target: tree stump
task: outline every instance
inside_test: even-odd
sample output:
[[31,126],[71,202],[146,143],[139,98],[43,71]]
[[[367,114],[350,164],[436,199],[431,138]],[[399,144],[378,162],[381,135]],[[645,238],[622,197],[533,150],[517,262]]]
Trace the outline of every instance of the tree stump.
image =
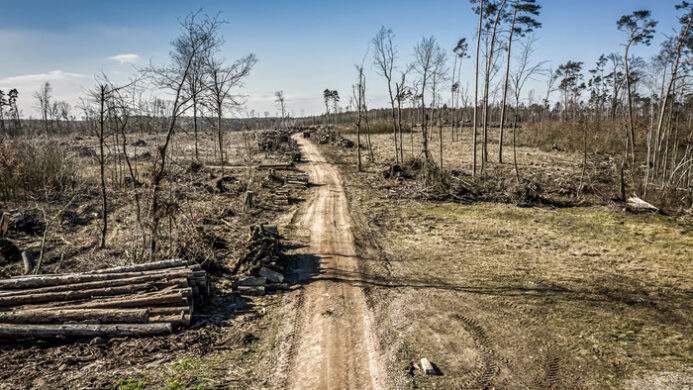
[[24,274],[27,275],[32,274],[36,266],[36,264],[37,254],[33,252],[23,251],[21,253],[22,261],[24,269]]
[[253,197],[254,193],[251,191],[246,191],[244,199],[244,210],[249,210],[253,208]]

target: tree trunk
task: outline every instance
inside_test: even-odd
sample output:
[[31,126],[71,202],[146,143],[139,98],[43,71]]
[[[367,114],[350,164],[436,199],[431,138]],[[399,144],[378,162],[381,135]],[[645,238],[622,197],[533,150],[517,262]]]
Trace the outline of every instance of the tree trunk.
[[484,171],[485,164],[488,160],[488,132],[490,81],[494,55],[495,43],[496,43],[497,29],[503,10],[507,0],[503,0],[498,8],[496,17],[494,21],[489,49],[487,53],[487,61],[484,81],[483,114],[483,134],[482,157],[482,165],[481,170]]
[[62,337],[123,337],[159,335],[172,333],[172,326],[168,323],[157,323],[153,324],[107,324],[103,325],[81,324],[62,324],[36,325],[14,324],[0,324],[0,338],[20,338],[24,337],[39,338]]
[[503,164],[503,147],[504,133],[506,110],[506,106],[509,83],[509,79],[511,56],[512,47],[514,32],[518,10],[516,8],[513,15],[508,42],[506,66],[501,110],[500,127],[499,154],[498,162]]
[[396,163],[399,163],[398,138],[397,140],[398,127],[398,123],[396,118],[395,105],[395,100],[392,91],[391,82],[391,78],[387,76],[388,91],[391,105],[392,113],[393,136],[395,149],[394,150]]
[[83,323],[98,323],[102,324],[115,323],[134,323],[132,324],[147,323],[149,320],[150,314],[147,309],[96,309],[74,310],[49,309],[39,310],[19,310],[7,312],[0,312],[0,323],[19,324],[39,324],[62,323],[76,322]]
[[634,165],[635,161],[635,135],[633,115],[633,107],[631,85],[630,77],[628,56],[630,44],[626,45],[624,56],[624,64],[626,83],[627,90],[628,110],[628,128],[627,132],[628,142],[629,148],[628,146],[627,151],[630,150],[631,157],[631,161]]
[[478,101],[479,67],[480,58],[481,38],[483,20],[484,0],[479,0],[480,5],[479,12],[479,19],[477,35],[476,60],[475,69],[474,105],[473,116],[473,135],[472,139],[473,147],[473,162],[472,164],[473,176],[476,176],[477,170],[477,149],[478,117],[477,119],[478,111]]
[[193,119],[194,137],[195,159],[197,161],[199,161],[198,142],[198,131],[197,110],[197,99],[194,95],[193,100]]
[[105,110],[106,86],[102,85],[100,89],[100,108],[99,129],[100,171],[100,185],[102,201],[102,221],[100,243],[100,248],[105,248],[106,244],[106,238],[108,226],[107,195],[105,176],[105,152],[104,148],[105,136]]

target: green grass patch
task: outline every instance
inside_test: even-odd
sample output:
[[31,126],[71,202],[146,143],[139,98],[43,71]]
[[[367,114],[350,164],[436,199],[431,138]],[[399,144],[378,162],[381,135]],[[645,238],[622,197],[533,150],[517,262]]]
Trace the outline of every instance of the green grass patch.
[[126,378],[118,381],[113,385],[113,389],[118,390],[140,390],[146,388],[146,383],[144,380],[135,378]]

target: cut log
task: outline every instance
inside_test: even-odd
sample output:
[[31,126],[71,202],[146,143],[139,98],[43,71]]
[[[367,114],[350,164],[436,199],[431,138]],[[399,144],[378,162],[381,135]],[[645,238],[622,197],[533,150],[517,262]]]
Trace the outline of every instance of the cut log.
[[239,293],[246,295],[264,295],[266,290],[264,286],[238,286],[237,289]]
[[256,167],[259,170],[265,169],[286,170],[293,170],[296,166],[292,163],[286,163],[284,164],[261,164]]
[[626,207],[628,211],[639,213],[655,213],[659,212],[659,209],[651,204],[643,200],[636,195],[630,197],[626,202]]
[[[27,304],[33,304],[51,302],[71,301],[85,299],[91,299],[99,297],[126,295],[134,294],[156,288],[155,282],[95,289],[72,291],[52,292],[40,294],[29,294],[9,296],[0,296],[0,307],[8,307],[19,306]],[[176,279],[166,282],[166,287],[171,286],[184,288],[188,286],[187,279]],[[183,290],[184,291],[190,290],[190,294],[192,294],[190,289]]]
[[88,273],[95,274],[121,273],[130,272],[135,272],[144,271],[165,269],[177,267],[184,267],[190,265],[186,260],[180,259],[170,259],[161,261],[139,264],[128,266],[116,267],[105,269],[90,272]]
[[151,315],[173,315],[181,313],[190,313],[190,307],[184,306],[179,307],[162,307],[152,308],[148,309]]
[[0,290],[35,288],[54,286],[66,284],[75,284],[80,283],[137,277],[148,275],[160,275],[163,277],[175,273],[177,269],[171,270],[159,270],[119,273],[97,274],[72,274],[50,275],[38,275],[31,277],[22,277],[0,280]]
[[39,310],[23,310],[7,312],[0,312],[0,323],[29,324],[60,323],[69,323],[73,322],[86,323],[146,323],[149,319],[149,312],[145,309],[122,309],[118,310],[100,309],[72,310]]
[[151,316],[149,320],[150,323],[170,323],[177,326],[185,326],[189,325],[190,316],[184,313],[177,313],[179,314],[167,315],[161,315]]
[[98,325],[84,324],[37,325],[15,324],[0,324],[0,337],[9,338],[25,337],[38,338],[71,337],[120,337],[147,336],[168,334],[172,333],[172,325],[169,323],[150,323],[146,324],[102,324]]
[[133,297],[105,300],[98,300],[74,306],[78,308],[126,308],[145,307],[147,308],[155,306],[164,305],[189,306],[189,299],[185,297],[191,294],[190,288],[186,291],[177,292],[179,291],[161,295],[145,296],[137,298],[131,298]]
[[0,297],[33,294],[38,294],[54,292],[83,290],[122,286],[127,285],[139,284],[149,282],[156,282],[154,286],[159,286],[170,285],[171,280],[187,278],[193,273],[183,270],[164,275],[147,275],[138,277],[98,281],[45,287],[31,289],[17,290],[0,290]]
[[263,277],[254,277],[250,276],[252,277],[246,277],[238,280],[236,283],[237,286],[264,286],[267,282],[267,278]]

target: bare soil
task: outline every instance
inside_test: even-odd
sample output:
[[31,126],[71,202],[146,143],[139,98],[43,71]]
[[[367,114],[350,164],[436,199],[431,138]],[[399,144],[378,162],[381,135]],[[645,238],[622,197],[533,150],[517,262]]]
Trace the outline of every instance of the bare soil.
[[282,348],[284,365],[278,367],[279,386],[291,389],[320,389],[333,388],[356,389],[373,389],[388,388],[372,329],[375,325],[367,307],[358,269],[361,261],[356,255],[351,220],[341,177],[336,167],[325,161],[315,144],[300,137],[295,137],[299,142],[303,155],[308,162],[303,168],[309,173],[312,185],[318,186],[310,200],[295,217],[295,234],[303,234],[306,247],[301,249],[301,264],[297,264],[296,278],[311,281],[302,289],[286,297],[284,303],[287,313],[295,313],[286,324],[286,345]]

